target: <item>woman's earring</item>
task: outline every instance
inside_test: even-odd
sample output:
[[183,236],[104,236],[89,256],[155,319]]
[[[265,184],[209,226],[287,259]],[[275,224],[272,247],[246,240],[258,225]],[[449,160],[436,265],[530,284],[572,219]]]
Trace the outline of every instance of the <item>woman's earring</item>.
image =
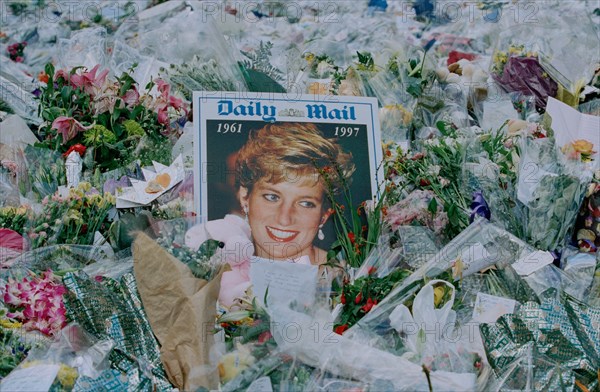
[[245,222],[248,223],[248,208],[247,206],[243,206],[244,218]]
[[324,241],[325,236],[322,230],[323,224],[321,224],[319,225],[318,236],[317,234],[318,239],[322,241],[323,239]]

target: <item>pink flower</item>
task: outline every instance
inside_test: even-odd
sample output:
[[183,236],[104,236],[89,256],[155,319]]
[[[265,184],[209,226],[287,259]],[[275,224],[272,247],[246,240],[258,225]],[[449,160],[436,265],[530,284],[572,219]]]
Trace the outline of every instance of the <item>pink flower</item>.
[[158,121],[160,124],[168,126],[170,122],[169,120],[168,111],[169,107],[171,107],[178,111],[183,110],[187,116],[187,109],[182,99],[170,95],[170,85],[161,79],[157,79],[156,81],[158,92],[159,90],[160,96],[156,100],[154,107],[157,112],[158,116]]
[[163,125],[167,125],[169,124],[168,113],[168,109],[166,106],[158,110],[158,122]]
[[56,82],[59,78],[63,78],[65,81],[69,82],[70,80],[70,74],[66,70],[60,69],[54,74],[54,79]]
[[56,129],[58,134],[62,134],[63,140],[63,144],[72,139],[80,132],[90,129],[93,126],[87,126],[87,127],[83,125],[73,118],[64,116],[60,116],[53,121],[52,125],[52,129]]
[[9,278],[9,283],[5,287],[3,297],[3,301],[8,305],[20,306],[24,302],[19,298],[20,290],[14,285],[15,281]]
[[187,114],[187,111],[184,106],[183,104],[183,100],[175,97],[173,96],[169,96],[168,103],[169,101],[169,105],[177,110],[184,110]]
[[163,80],[161,79],[157,79],[156,82],[158,90],[162,97],[168,98],[170,93],[170,85]]
[[135,86],[132,86],[130,90],[129,90],[124,94],[122,98],[125,103],[128,107],[134,106],[138,104],[140,97],[140,95]]
[[53,281],[54,277],[52,271],[46,271],[41,278],[31,273],[31,280],[25,278],[20,282],[10,279],[5,289],[3,298],[6,304],[16,308],[13,312],[7,313],[8,317],[24,322],[24,328],[28,330],[36,329],[48,335],[54,335],[63,328],[66,323],[66,312],[62,298],[63,294],[66,293],[66,288],[58,284]]
[[93,88],[100,89],[104,83],[109,72],[108,70],[103,70],[98,76],[96,74],[100,66],[98,63],[92,70],[88,72],[84,72],[80,75],[76,73],[71,76],[71,82],[75,87],[82,88],[87,93],[93,93]]

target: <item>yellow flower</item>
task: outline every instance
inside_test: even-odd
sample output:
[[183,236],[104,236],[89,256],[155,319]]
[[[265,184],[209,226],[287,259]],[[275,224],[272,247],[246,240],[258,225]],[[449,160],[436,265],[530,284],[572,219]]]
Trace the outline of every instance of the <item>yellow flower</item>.
[[219,375],[222,383],[224,383],[236,377],[241,372],[255,363],[255,358],[251,355],[249,350],[242,346],[238,350],[227,354],[221,357],[218,366]]
[[455,261],[452,266],[452,274],[454,279],[458,278],[462,280],[463,275],[463,271],[465,266],[463,262],[460,257],[455,260]]
[[308,62],[312,62],[314,59],[315,55],[312,53],[307,53],[306,55],[305,53],[305,58]]
[[593,148],[594,144],[586,140],[580,139],[573,142],[572,141],[573,148],[574,148],[576,152],[578,152],[582,154],[590,155],[594,153]]
[[434,288],[434,306],[437,307],[440,305],[444,297],[445,291],[443,286],[439,286]]
[[22,325],[22,323],[14,321],[11,321],[7,319],[0,319],[0,327],[1,327],[9,329],[16,328],[20,328]]
[[82,189],[85,192],[87,192],[91,190],[91,183],[87,182],[81,182],[78,186],[78,188]]
[[76,369],[63,364],[61,364],[57,377],[58,381],[60,382],[63,387],[69,388],[73,387],[78,377],[78,373]]

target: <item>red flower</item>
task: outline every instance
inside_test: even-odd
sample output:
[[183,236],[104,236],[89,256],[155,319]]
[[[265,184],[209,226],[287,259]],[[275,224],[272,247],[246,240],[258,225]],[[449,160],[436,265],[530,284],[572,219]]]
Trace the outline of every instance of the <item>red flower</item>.
[[346,298],[344,293],[342,293],[340,300],[341,304],[345,304],[344,305],[346,304]]
[[86,147],[84,145],[80,144],[76,144],[72,146],[62,155],[65,157],[65,158],[69,156],[71,152],[75,151],[75,152],[79,153],[80,156],[83,157],[86,151]]
[[423,153],[416,153],[413,157],[409,158],[414,161],[424,158],[425,154]]
[[359,293],[355,299],[355,304],[359,304],[362,300],[362,293]]
[[347,235],[351,243],[351,244],[355,244],[356,238],[355,239],[355,234],[353,232],[349,232]]
[[368,269],[368,275],[370,275],[374,274],[377,270],[377,268],[373,266],[370,266]]
[[377,304],[377,300],[373,301],[370,297],[367,299],[367,303],[361,307],[361,311],[362,310],[366,313],[367,313],[371,310],[373,306]]
[[471,61],[477,58],[477,54],[466,53],[452,50],[449,54],[448,60],[447,61],[447,65],[450,65],[455,63],[462,59],[465,59]]
[[349,324],[345,324],[337,326],[334,330],[335,333],[341,335],[349,328],[348,325]]
[[269,330],[265,331],[258,336],[258,341],[259,343],[263,343],[271,339],[272,337],[272,335]]
[[431,185],[431,182],[429,180],[425,179],[420,179],[420,185],[423,186],[427,186]]

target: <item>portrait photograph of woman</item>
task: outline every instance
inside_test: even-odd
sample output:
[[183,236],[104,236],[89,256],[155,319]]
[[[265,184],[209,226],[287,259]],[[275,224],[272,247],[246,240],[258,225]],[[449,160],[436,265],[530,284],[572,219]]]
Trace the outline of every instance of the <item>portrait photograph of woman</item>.
[[[341,194],[342,189],[350,190],[355,208],[363,200],[372,198],[366,126],[354,126],[352,137],[340,137],[340,124],[297,122],[282,122],[268,123],[257,121],[236,122],[208,121],[207,144],[207,188],[208,220],[220,219],[227,215],[233,215],[244,219],[250,227],[255,256],[275,260],[296,260],[302,257],[308,258],[313,265],[325,263],[327,252],[335,240],[335,232],[330,210],[332,199],[339,204],[349,203]],[[233,132],[224,132],[224,128],[233,129]]]

